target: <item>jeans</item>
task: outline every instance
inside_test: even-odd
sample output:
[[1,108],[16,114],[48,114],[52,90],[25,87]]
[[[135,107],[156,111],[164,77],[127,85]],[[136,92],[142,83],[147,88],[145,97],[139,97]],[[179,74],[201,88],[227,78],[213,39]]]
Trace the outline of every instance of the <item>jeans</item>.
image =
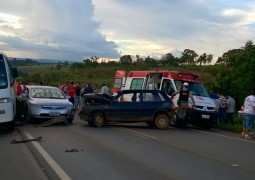
[[234,124],[234,113],[228,113],[227,111],[226,116],[226,122],[225,122],[227,125],[228,121],[230,121],[233,126]]
[[243,128],[249,129],[251,131],[253,128],[254,123],[255,115],[250,114],[246,113],[244,113],[243,116]]
[[80,108],[79,107],[81,104],[81,97],[79,96],[75,96],[74,102],[75,101],[74,107],[76,108]]

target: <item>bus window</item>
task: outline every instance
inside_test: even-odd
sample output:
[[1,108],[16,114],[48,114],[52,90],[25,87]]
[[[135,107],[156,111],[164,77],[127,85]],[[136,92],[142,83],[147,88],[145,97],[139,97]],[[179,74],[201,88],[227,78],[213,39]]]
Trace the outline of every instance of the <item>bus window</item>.
[[1,89],[7,88],[8,82],[7,84],[8,80],[7,82],[7,77],[5,65],[3,60],[0,60],[0,89]]

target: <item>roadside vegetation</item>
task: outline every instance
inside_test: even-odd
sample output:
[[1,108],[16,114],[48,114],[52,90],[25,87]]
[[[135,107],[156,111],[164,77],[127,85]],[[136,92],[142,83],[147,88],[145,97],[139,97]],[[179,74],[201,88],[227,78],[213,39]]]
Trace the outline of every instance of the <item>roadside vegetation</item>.
[[[119,61],[107,61],[95,56],[84,60],[80,63],[74,63],[70,64],[66,61],[55,64],[39,64],[32,60],[27,60],[23,62],[13,60],[13,63],[17,66],[22,78],[25,83],[35,83],[42,82],[48,85],[57,86],[64,81],[70,81],[79,82],[84,85],[90,82],[100,88],[100,83],[106,83],[111,88],[115,72],[118,69],[129,71],[130,70],[140,70],[163,69],[174,71],[189,72],[199,75],[204,85],[209,93],[214,92],[219,92],[224,95],[229,94],[236,100],[237,110],[238,111],[242,105],[245,97],[250,94],[250,90],[255,89],[255,46],[251,40],[245,43],[244,47],[227,51],[222,56],[218,58],[216,63],[212,66],[213,55],[204,53],[199,56],[194,50],[186,49],[182,52],[182,58],[175,57],[170,53],[163,56],[159,60],[149,57],[144,58],[137,55],[134,57],[127,55],[120,57]],[[229,125],[221,128],[228,130],[239,132],[242,126],[242,119],[236,115],[235,119],[236,125],[234,126]]]

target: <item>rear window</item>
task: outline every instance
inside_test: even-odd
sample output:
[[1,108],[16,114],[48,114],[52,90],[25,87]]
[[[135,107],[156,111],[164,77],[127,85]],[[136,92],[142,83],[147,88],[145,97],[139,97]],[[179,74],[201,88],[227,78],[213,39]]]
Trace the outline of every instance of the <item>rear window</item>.
[[153,102],[151,101],[156,102],[154,101],[158,102],[165,101],[164,97],[158,92],[144,92],[143,95],[143,101],[146,102]]

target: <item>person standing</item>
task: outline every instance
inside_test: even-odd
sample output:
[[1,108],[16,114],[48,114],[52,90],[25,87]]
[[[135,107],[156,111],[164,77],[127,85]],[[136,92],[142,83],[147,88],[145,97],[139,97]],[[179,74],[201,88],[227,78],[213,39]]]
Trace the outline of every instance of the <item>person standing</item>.
[[81,104],[81,86],[79,82],[76,83],[75,92],[75,99],[74,100],[75,104],[75,108],[79,108]]
[[110,93],[109,89],[106,85],[106,84],[103,83],[102,86],[101,90],[101,94],[106,94],[110,95]]
[[227,99],[222,94],[218,93],[217,92],[217,96],[218,96],[220,101],[220,105],[218,113],[219,121],[222,122],[222,125],[225,126],[225,115],[226,107]]
[[251,94],[245,98],[244,105],[243,123],[243,127],[242,138],[248,139],[252,139],[252,136],[251,138],[250,133],[253,128],[255,117],[255,90],[253,90]]
[[173,93],[173,97],[174,96],[177,94],[179,94],[179,98],[177,102],[178,106],[177,111],[177,116],[180,121],[181,124],[180,124],[183,128],[187,129],[187,123],[185,119],[186,117],[186,113],[188,104],[189,96],[190,98],[189,84],[186,82],[185,81],[182,85],[181,89]]
[[236,107],[235,102],[235,100],[229,95],[227,95],[226,111],[226,124],[227,124],[229,120],[233,126],[234,124],[234,119],[235,105]]
[[22,109],[23,103],[22,105],[21,95],[23,91],[22,83],[22,79],[18,79],[16,85],[16,109],[17,107],[16,113],[16,117],[19,121],[22,117],[22,113],[23,107]]
[[74,105],[74,101],[75,89],[76,91],[74,84],[74,82],[71,82],[67,87],[67,94],[69,97],[69,101],[72,102],[73,106]]

